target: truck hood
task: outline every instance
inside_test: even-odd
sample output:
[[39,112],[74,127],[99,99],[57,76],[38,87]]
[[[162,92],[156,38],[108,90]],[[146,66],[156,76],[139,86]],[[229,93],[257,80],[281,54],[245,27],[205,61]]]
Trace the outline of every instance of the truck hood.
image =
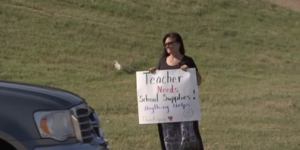
[[12,105],[12,103],[15,103],[15,105],[20,105],[24,107],[28,110],[28,109],[36,111],[37,110],[61,110],[68,109],[76,105],[83,103],[85,103],[85,100],[81,97],[72,92],[56,88],[51,87],[32,84],[18,82],[6,81],[0,80],[0,97],[1,101],[5,100],[7,105]]

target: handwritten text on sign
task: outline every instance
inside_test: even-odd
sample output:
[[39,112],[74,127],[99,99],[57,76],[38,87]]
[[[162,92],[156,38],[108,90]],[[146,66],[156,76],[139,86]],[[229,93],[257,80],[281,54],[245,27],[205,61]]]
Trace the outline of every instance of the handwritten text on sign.
[[170,122],[178,122],[199,120],[201,119],[198,89],[195,68],[191,68],[186,71],[180,69],[170,70],[159,70],[154,73],[150,73],[147,71],[140,71],[136,72],[137,90],[137,95],[139,118],[139,124],[148,124]]

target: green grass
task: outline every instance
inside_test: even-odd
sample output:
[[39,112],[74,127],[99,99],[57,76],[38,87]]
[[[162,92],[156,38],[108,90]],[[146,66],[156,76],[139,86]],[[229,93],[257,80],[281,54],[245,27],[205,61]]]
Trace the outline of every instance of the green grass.
[[145,70],[157,64],[158,58],[162,50],[162,36],[169,31],[177,31],[182,35],[188,55],[193,57],[204,79],[203,83],[199,89],[200,93],[202,118],[200,122],[200,129],[206,150],[293,150],[300,149],[300,131],[299,127],[300,113],[300,50],[300,26],[299,21],[300,14],[259,0],[155,0],[149,1],[125,0],[0,0],[0,79],[21,81],[42,84],[62,88],[73,91],[86,98],[90,105],[95,108],[102,120],[102,124],[112,149],[117,150],[152,150],[159,149],[159,142],[157,129],[156,125],[138,125],[135,75],[114,71],[113,60],[117,60],[121,63],[132,67],[137,70]]

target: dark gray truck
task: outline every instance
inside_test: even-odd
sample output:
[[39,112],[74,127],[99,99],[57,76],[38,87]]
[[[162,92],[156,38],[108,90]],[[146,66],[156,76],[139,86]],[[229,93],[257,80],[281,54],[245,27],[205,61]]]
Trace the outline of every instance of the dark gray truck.
[[9,81],[0,80],[0,149],[3,150],[109,150],[107,141],[104,136],[98,116],[83,98],[69,91],[45,86]]

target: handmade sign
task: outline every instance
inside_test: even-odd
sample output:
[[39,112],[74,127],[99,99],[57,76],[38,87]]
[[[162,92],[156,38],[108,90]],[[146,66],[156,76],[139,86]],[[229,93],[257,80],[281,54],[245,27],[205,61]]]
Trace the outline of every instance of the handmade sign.
[[147,71],[140,71],[136,72],[137,93],[137,97],[139,118],[139,124],[152,124],[156,123],[179,122],[201,120],[199,97],[196,75],[194,68],[189,68],[186,72],[180,69],[164,70],[157,70],[154,74]]

